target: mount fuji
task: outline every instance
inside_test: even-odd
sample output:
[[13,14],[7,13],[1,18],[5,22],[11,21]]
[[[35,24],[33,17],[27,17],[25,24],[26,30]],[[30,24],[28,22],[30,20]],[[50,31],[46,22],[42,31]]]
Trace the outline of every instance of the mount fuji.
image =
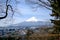
[[26,20],[28,22],[37,22],[39,20],[35,17],[32,17]]
[[26,20],[28,22],[32,22],[43,21],[47,21],[45,20],[40,19],[40,20],[35,17],[32,17]]
[[23,22],[16,24],[15,24],[8,28],[23,28],[30,27],[28,28],[33,27],[46,27],[44,26],[48,27],[52,26],[51,22],[50,21],[40,20],[35,17],[32,17],[28,19]]

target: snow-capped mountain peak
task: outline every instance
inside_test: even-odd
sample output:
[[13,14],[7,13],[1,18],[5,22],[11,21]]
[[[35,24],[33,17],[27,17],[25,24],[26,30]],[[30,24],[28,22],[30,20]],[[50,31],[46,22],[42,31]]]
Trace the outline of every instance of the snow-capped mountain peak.
[[32,17],[26,20],[28,22],[37,22],[39,20],[35,17]]

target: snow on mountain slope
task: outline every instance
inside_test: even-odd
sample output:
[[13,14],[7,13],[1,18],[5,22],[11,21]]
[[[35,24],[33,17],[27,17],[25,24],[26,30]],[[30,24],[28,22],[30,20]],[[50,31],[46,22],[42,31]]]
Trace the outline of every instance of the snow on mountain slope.
[[28,22],[37,22],[39,20],[35,17],[32,17],[26,20]]
[[32,27],[41,27],[48,26],[46,27],[51,26],[53,25],[48,21],[40,20],[35,17],[32,17],[23,22],[16,24],[9,26],[9,28],[21,28]]

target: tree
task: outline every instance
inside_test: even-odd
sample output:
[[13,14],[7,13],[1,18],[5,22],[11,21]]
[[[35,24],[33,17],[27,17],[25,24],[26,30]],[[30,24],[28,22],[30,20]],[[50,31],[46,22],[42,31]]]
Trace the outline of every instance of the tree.
[[[54,29],[52,33],[57,34],[58,34],[57,40],[58,39],[59,39],[60,27],[60,0],[48,0],[52,8],[52,12],[51,16],[55,18],[50,20],[52,21],[51,22],[54,24],[53,29]],[[41,3],[41,0],[40,1]],[[46,3],[45,2],[45,4],[46,4]]]
[[[3,19],[7,17],[9,8],[11,8],[12,13],[13,11],[13,9],[11,5],[9,4],[8,3],[9,0],[6,0],[6,6],[5,4],[6,8],[5,12],[3,11],[1,12],[6,14],[4,15],[6,16],[0,17],[0,19]],[[0,7],[2,5],[1,3]],[[14,14],[13,12],[12,16]],[[2,10],[4,10],[3,8]]]
[[[55,19],[50,21],[54,24],[54,31],[55,33],[59,33],[60,31],[60,0],[51,0],[54,2],[50,2],[51,4],[52,10],[53,8],[51,16],[55,17],[53,18]],[[57,12],[58,10],[58,13],[54,11],[53,12],[54,8]]]
[[27,31],[26,36],[25,36],[27,40],[29,40],[30,35],[32,35],[34,33],[33,30],[32,30],[28,28]]

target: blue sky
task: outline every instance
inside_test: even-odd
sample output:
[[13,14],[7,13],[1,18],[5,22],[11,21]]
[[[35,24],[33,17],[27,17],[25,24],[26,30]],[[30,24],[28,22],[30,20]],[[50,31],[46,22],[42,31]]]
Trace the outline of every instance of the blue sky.
[[[20,14],[15,14],[15,18],[17,18],[18,20],[20,20],[20,21],[25,21],[27,19],[32,17],[35,17],[40,20],[43,19],[43,20],[48,20],[51,19],[51,16],[50,16],[51,11],[43,7],[40,6],[40,7],[37,7],[38,5],[27,4],[24,0],[20,1],[20,3],[17,6],[18,11]],[[35,7],[35,8],[34,7]],[[37,8],[36,7],[37,7]],[[17,21],[17,20],[16,21]]]
[[[30,4],[30,3],[28,3],[24,0],[21,1],[21,0],[16,0],[19,1],[20,3],[17,4],[17,6],[16,6],[17,9],[16,12],[14,13],[14,16],[13,16],[13,24],[19,23],[24,21],[32,17],[36,17],[38,20],[47,20],[47,21],[52,18],[50,15],[51,14],[51,10],[49,10],[41,6],[39,8],[38,5],[35,5],[35,4]],[[9,21],[9,23],[8,22],[6,22],[6,19],[11,19],[7,17],[7,18],[0,21],[1,24],[1,26],[2,24],[7,25],[11,23],[12,21],[8,20]],[[13,4],[15,1],[11,5],[15,6],[15,5]],[[6,24],[4,22],[6,22]],[[5,20],[5,21],[4,20]],[[3,21],[4,21],[4,22]]]

